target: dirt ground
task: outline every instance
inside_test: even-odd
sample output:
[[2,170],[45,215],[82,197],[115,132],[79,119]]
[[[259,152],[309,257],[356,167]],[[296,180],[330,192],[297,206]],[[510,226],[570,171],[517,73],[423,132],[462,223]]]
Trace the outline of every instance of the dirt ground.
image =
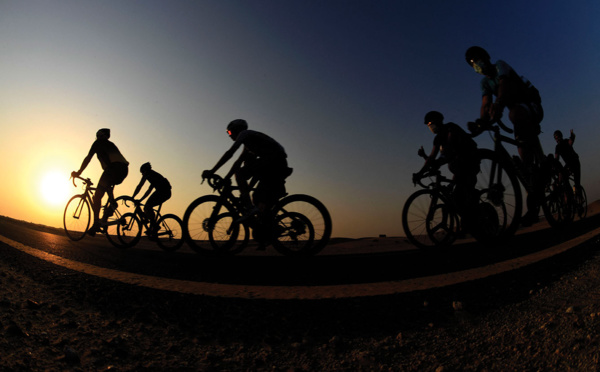
[[599,369],[600,347],[600,239],[595,239],[556,257],[526,268],[487,279],[440,289],[398,295],[336,300],[245,300],[186,295],[137,287],[84,275],[37,260],[6,245],[0,245],[0,370],[138,371],[143,370],[221,371],[447,371],[567,370],[586,371]]

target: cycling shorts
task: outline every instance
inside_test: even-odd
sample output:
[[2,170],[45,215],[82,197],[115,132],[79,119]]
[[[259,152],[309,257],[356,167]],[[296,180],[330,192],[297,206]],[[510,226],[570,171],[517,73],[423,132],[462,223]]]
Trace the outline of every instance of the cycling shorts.
[[98,183],[98,187],[107,189],[115,185],[121,184],[124,180],[128,174],[128,164],[124,163],[117,162],[115,163],[111,163],[104,171]]
[[514,134],[516,140],[526,142],[535,138],[541,133],[541,126],[540,124],[544,116],[543,108],[542,108],[541,104],[531,103],[524,103],[517,105],[522,108],[528,113],[529,119],[526,124],[518,125],[514,125]]

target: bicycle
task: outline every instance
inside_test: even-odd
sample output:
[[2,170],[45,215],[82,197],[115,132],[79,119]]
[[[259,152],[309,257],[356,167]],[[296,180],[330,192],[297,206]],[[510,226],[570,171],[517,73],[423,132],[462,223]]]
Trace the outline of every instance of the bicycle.
[[140,241],[142,236],[141,229],[136,229],[136,221],[138,221],[146,230],[149,239],[156,242],[160,248],[166,251],[171,252],[175,251],[183,245],[183,222],[176,214],[169,214],[161,215],[160,212],[162,207],[161,203],[155,210],[153,221],[148,220],[143,210],[143,204],[129,196],[122,195],[116,199],[117,204],[120,203],[129,209],[130,207],[127,203],[132,202],[134,211],[126,213],[126,215],[133,214],[134,216],[128,220],[127,224],[121,226],[118,230],[119,234],[124,234],[130,242],[131,247]]
[[470,123],[469,128],[474,138],[484,131],[490,131],[494,145],[494,149],[478,149],[481,162],[481,171],[478,177],[477,188],[481,190],[489,202],[494,205],[503,221],[504,231],[499,235],[499,239],[504,240],[513,235],[516,231],[520,224],[523,204],[521,185],[530,194],[537,195],[545,216],[550,225],[554,227],[561,226],[566,222],[557,216],[557,211],[563,211],[567,206],[561,203],[555,203],[553,198],[556,194],[551,187],[551,180],[556,178],[557,174],[552,168],[543,153],[536,155],[535,163],[531,169],[527,169],[518,156],[511,156],[502,143],[520,146],[517,140],[505,136],[500,133],[501,129],[508,133],[513,133],[513,130],[505,126],[501,120],[484,123],[480,122]]
[[269,211],[265,212],[262,217],[245,207],[240,197],[233,194],[239,192],[239,187],[233,186],[230,178],[223,178],[217,175],[213,175],[207,179],[209,185],[220,195],[205,195],[193,201],[186,210],[183,220],[185,240],[192,249],[203,255],[223,256],[234,255],[245,249],[248,244],[251,230],[254,239],[271,245],[280,253],[287,256],[311,256],[320,252],[328,242],[332,231],[332,224],[329,212],[321,202],[312,196],[300,194],[282,196]]
[[[72,176],[73,180],[73,185],[77,187],[75,180],[78,179],[82,181],[85,188],[83,193],[73,196],[67,203],[63,217],[63,225],[67,236],[74,241],[79,241],[89,232],[92,216],[91,212],[93,203],[92,197],[96,189],[90,179],[77,176]],[[120,226],[130,223],[132,216],[127,214],[122,214],[119,210],[115,200],[111,198],[109,193],[109,198],[103,207],[104,215],[107,219],[107,224],[101,227],[101,232],[105,234],[110,243],[116,247],[120,248],[124,248],[128,247],[128,241],[126,236],[122,237],[118,232]]]
[[[454,181],[442,175],[439,169],[432,168],[428,170],[417,179],[412,180],[423,188],[415,192],[406,200],[402,213],[402,223],[406,236],[410,242],[419,248],[427,249],[451,246],[461,233],[462,223],[457,206],[452,195],[454,186]],[[495,208],[478,195],[472,195],[477,198],[476,220],[469,231],[477,241],[491,243],[502,228]],[[423,183],[424,179],[434,179],[428,183]]]

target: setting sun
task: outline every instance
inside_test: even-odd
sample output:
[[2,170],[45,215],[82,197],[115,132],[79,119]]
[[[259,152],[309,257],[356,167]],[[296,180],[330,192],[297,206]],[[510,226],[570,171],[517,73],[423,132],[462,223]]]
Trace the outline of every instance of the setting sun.
[[47,173],[42,177],[40,185],[40,191],[43,197],[43,200],[50,205],[56,206],[64,204],[72,191],[72,187],[70,187],[69,180],[64,174],[56,171],[52,171]]

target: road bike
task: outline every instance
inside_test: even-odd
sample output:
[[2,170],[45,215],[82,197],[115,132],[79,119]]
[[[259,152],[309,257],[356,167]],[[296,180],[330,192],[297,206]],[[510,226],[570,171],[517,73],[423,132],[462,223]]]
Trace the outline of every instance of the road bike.
[[523,204],[521,185],[531,197],[537,198],[536,204],[541,205],[544,215],[551,226],[556,227],[563,226],[567,221],[560,216],[568,216],[568,205],[557,201],[557,191],[552,186],[554,181],[557,177],[557,172],[543,154],[535,154],[534,164],[529,168],[524,165],[519,157],[515,155],[511,156],[502,143],[520,146],[517,140],[501,135],[501,129],[508,133],[514,132],[499,120],[495,122],[485,122],[479,121],[468,124],[474,138],[484,131],[490,131],[494,145],[494,149],[479,149],[478,153],[481,161],[481,171],[478,177],[477,188],[482,191],[486,199],[495,206],[503,223],[504,231],[499,235],[499,239],[505,239],[514,235],[521,221]]
[[[464,233],[458,208],[453,197],[454,181],[442,175],[439,169],[432,168],[423,173],[419,178],[414,178],[415,185],[419,185],[423,188],[415,192],[406,200],[402,213],[402,223],[405,234],[409,241],[420,249],[436,248],[449,246],[456,240],[458,236]],[[480,242],[491,243],[504,228],[494,206],[480,196],[485,194],[482,191],[481,195],[472,195],[473,198],[477,198],[477,207],[474,213],[472,225],[469,229],[472,236]]]
[[[73,184],[76,188],[76,179],[81,180],[84,187],[84,193],[73,196],[67,203],[63,217],[63,225],[67,236],[74,241],[78,241],[82,239],[90,229],[93,217],[92,198],[96,189],[90,179],[77,176],[72,176],[73,180]],[[108,239],[115,247],[124,248],[128,247],[128,241],[126,236],[119,236],[118,231],[119,227],[128,224],[133,216],[121,213],[118,208],[118,204],[110,197],[110,193],[107,193],[109,197],[106,203],[103,207],[103,215],[107,223],[100,226],[100,232],[104,233]]]
[[279,253],[289,256],[311,256],[320,252],[329,241],[332,230],[332,222],[329,212],[321,202],[312,196],[301,194],[282,196],[270,210],[258,214],[256,209],[245,206],[239,195],[239,187],[233,186],[230,178],[223,178],[218,175],[213,175],[207,179],[209,184],[218,194],[205,195],[193,201],[186,210],[183,220],[185,240],[192,249],[201,254],[217,256],[235,255],[245,249],[248,244],[251,230],[253,238],[265,245],[271,244]]
[[156,207],[153,220],[148,220],[143,210],[143,204],[130,196],[123,195],[115,199],[116,203],[126,208],[130,211],[125,214],[127,223],[122,225],[117,229],[117,233],[124,239],[128,241],[130,246],[137,244],[140,240],[142,236],[142,230],[139,228],[140,224],[146,229],[146,234],[150,240],[155,241],[161,249],[171,252],[175,251],[183,245],[183,223],[180,217],[174,214],[169,214],[161,215],[162,204]]

